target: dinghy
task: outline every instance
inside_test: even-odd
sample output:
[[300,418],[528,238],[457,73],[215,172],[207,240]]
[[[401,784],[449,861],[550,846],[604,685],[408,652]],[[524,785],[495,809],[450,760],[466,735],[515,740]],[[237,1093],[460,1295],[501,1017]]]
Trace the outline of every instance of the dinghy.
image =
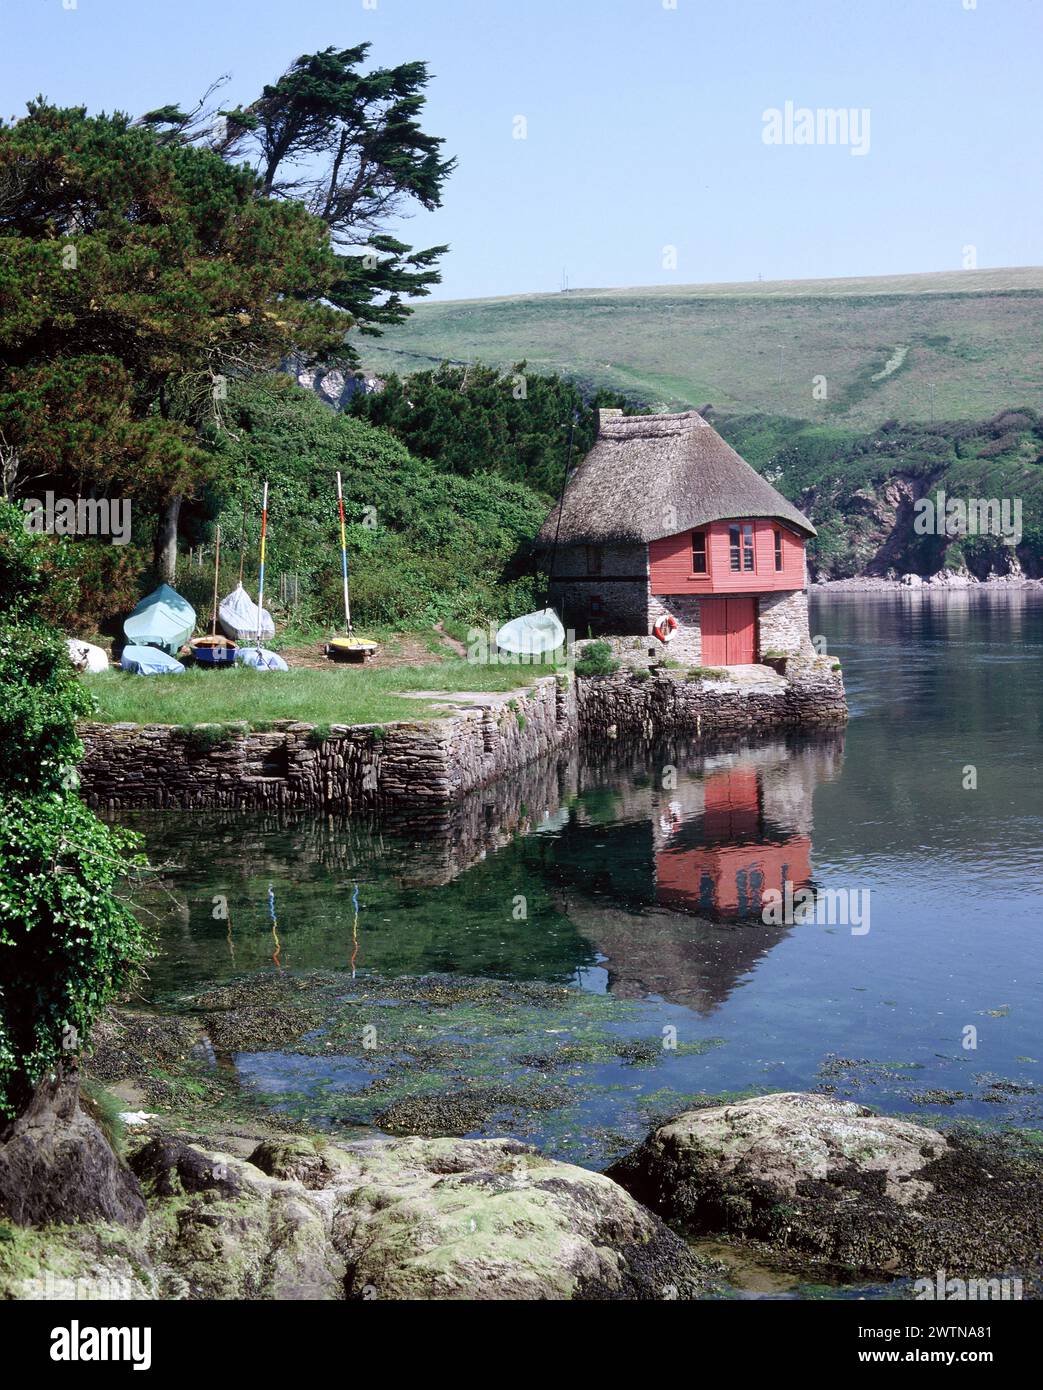
[[173,656],[191,636],[196,623],[196,613],[187,601],[170,586],[163,583],[154,592],[142,599],[123,624],[123,630],[128,642],[132,646],[156,648]]
[[346,634],[332,639],[325,647],[326,655],[334,659],[363,662],[378,650],[378,644],[373,640],[354,634],[350,609],[345,519],[341,475],[339,470],[336,475],[342,561],[343,598],[345,613]]
[[234,653],[234,660],[236,664],[259,670],[272,671],[288,671],[289,667],[285,660],[275,652],[256,646],[239,646]]
[[275,629],[273,620],[269,612],[259,609],[240,582],[235,590],[220,602],[218,610],[219,624],[228,637],[237,642],[257,640],[259,635],[262,641],[274,637]]
[[236,647],[234,642],[230,642],[223,636],[217,636],[219,571],[220,561],[221,532],[219,524],[216,528],[215,555],[215,567],[211,634],[192,639],[190,646],[195,660],[198,664],[206,666],[229,666],[233,664]]
[[93,644],[77,639],[69,638],[66,643],[72,665],[78,672],[99,673],[106,671],[109,665],[108,657],[103,649]]
[[122,652],[120,664],[123,670],[140,675],[158,675],[181,674],[186,668],[171,655],[154,646],[129,645]]
[[503,625],[496,634],[496,645],[500,650],[516,655],[533,658],[551,653],[562,647],[566,638],[566,633],[555,611],[549,607],[543,610],[518,617]]

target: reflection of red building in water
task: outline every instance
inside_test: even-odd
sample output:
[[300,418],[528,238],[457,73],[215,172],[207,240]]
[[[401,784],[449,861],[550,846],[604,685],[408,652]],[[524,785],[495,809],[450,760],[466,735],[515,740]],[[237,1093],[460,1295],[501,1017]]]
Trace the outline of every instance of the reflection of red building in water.
[[764,890],[782,890],[787,879],[797,888],[809,884],[811,841],[807,835],[785,833],[765,822],[758,768],[746,765],[710,773],[703,784],[705,797],[702,817],[670,825],[668,819],[659,822],[663,835],[656,847],[656,901],[663,906],[692,911],[709,918],[760,917]]

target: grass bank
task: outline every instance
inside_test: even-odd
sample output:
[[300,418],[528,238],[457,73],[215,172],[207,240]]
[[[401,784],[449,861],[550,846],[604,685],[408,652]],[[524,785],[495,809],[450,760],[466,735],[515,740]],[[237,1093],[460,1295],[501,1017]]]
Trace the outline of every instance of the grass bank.
[[442,712],[433,701],[403,696],[402,692],[503,692],[531,685],[538,677],[554,674],[563,668],[546,665],[476,665],[461,659],[431,665],[378,668],[333,665],[328,671],[299,669],[286,672],[259,672],[246,668],[208,670],[188,669],[182,675],[146,677],[115,671],[83,678],[95,701],[97,717],[100,721],[181,725],[203,723],[244,723],[254,730],[279,719],[314,723],[365,724],[437,717]]

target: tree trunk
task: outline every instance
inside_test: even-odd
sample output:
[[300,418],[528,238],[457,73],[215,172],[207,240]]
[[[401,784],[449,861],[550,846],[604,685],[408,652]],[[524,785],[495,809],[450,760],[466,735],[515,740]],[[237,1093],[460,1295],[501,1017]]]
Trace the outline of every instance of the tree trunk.
[[17,1119],[5,1127],[0,1146],[0,1216],[16,1225],[68,1224],[95,1221],[137,1227],[147,1212],[138,1180],[119,1158],[93,1116],[80,1107],[78,1074],[74,1065],[60,1065],[52,1075],[43,1077]]
[[162,582],[172,583],[175,577],[175,570],[177,555],[177,540],[179,516],[183,498],[179,496],[170,499],[162,508],[158,519],[155,537],[154,560],[157,576]]

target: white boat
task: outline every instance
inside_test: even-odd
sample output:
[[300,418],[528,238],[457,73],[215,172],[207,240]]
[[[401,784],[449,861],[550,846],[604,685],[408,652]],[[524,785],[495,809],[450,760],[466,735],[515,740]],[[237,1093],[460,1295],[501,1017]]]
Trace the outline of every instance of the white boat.
[[218,620],[223,631],[237,643],[264,641],[273,637],[275,633],[274,622],[268,610],[259,610],[242,585],[238,584],[235,590],[220,602],[218,610]]
[[508,622],[499,629],[496,635],[496,644],[499,649],[512,654],[530,657],[545,655],[558,650],[565,643],[566,633],[555,611],[549,607],[543,610],[521,616]]
[[105,651],[96,645],[77,639],[71,639],[66,640],[71,663],[78,672],[99,673],[106,671],[109,666],[109,660]]

